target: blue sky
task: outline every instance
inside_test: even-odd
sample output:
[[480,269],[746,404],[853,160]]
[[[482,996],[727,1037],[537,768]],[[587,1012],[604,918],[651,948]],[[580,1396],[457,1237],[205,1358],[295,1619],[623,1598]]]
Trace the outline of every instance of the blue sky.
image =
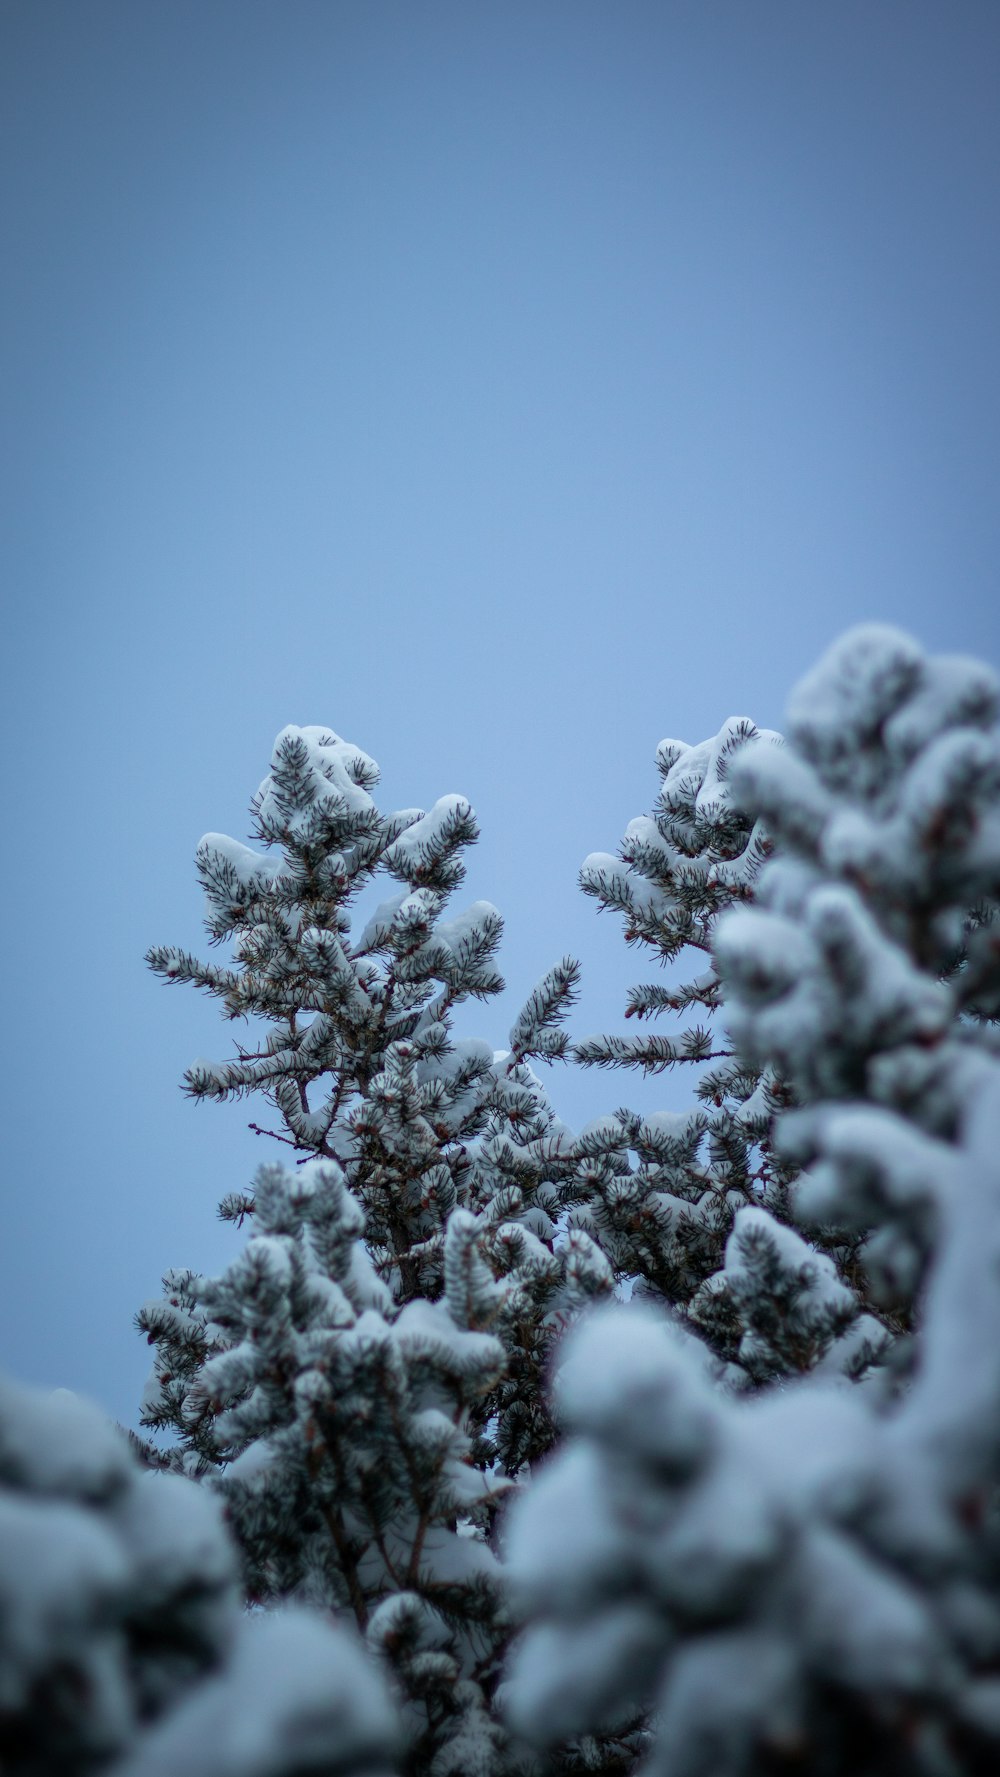
[[[141,956],[151,941],[199,943],[200,902],[190,859],[204,829],[246,834],[245,808],[285,722],[327,722],[381,761],[385,806],[424,805],[451,789],[471,796],[484,828],[467,887],[505,912],[507,999],[471,1021],[498,1045],[535,977],[568,947],[586,965],[579,1033],[618,1023],[635,959],[574,886],[578,864],[652,802],[659,738],[702,739],[733,712],[779,727],[788,688],[845,625],[872,617],[905,625],[931,647],[1000,658],[997,582],[1000,445],[1000,15],[992,1],[656,0],[392,4],[384,0],[5,0],[0,7],[3,443],[6,1070],[0,1362],[29,1379],[83,1389],[131,1421],[148,1359],[129,1322],[167,1264],[217,1265],[230,1247],[213,1209],[262,1159],[246,1110],[190,1106],[175,1085],[190,1059],[226,1048],[212,1007],[146,977]],[[625,1077],[553,1080],[571,1122],[637,1096]]]

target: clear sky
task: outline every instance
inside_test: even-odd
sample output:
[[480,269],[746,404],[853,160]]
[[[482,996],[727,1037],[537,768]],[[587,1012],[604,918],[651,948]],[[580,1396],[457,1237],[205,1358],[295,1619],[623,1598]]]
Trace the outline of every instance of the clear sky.
[[[844,626],[871,617],[903,624],[930,647],[1000,658],[1000,10],[994,0],[356,0],[3,0],[0,5],[5,783],[3,1216],[0,1249],[0,1362],[26,1378],[85,1390],[131,1421],[149,1358],[129,1322],[167,1264],[217,1265],[234,1238],[214,1222],[214,1205],[264,1158],[240,1108],[192,1107],[176,1089],[184,1065],[227,1044],[211,1005],[147,978],[141,956],[151,941],[198,943],[201,904],[190,859],[204,829],[246,834],[245,809],[284,723],[328,723],[381,761],[386,806],[424,805],[451,789],[470,795],[484,827],[467,888],[506,913],[508,998],[470,1022],[499,1045],[533,979],[568,947],[586,964],[578,1033],[617,1024],[636,960],[575,887],[577,865],[653,801],[657,740],[703,738],[734,712],[780,727],[787,689]],[[637,1097],[627,1075],[552,1080],[571,1122]]]

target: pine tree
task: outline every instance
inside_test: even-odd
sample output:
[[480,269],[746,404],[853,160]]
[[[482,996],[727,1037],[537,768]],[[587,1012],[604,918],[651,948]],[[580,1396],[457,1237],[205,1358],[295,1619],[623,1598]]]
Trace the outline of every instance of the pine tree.
[[556,1438],[543,1385],[559,1337],[583,1309],[613,1294],[617,1279],[599,1233],[584,1207],[592,1200],[588,1161],[572,1131],[555,1114],[529,1062],[564,1058],[570,1045],[563,1021],[576,996],[580,969],[566,957],[537,985],[510,1032],[510,1050],[499,1066],[489,1098],[489,1119],[474,1159],[470,1197],[483,1230],[479,1248],[498,1282],[495,1328],[505,1348],[505,1370],[497,1388],[475,1414],[485,1439],[482,1458],[495,1461],[503,1475],[513,1480],[548,1452]]
[[[728,1020],[742,1052],[752,1059],[767,1055],[787,1079],[801,1109],[782,1121],[781,1146],[792,1163],[810,1168],[793,1192],[795,1214],[805,1225],[824,1227],[855,1248],[857,1264],[899,1326],[908,1326],[934,1236],[933,1186],[920,1181],[937,1143],[956,1141],[968,1098],[996,1055],[1000,900],[996,829],[1000,804],[996,677],[980,663],[952,657],[928,659],[911,639],[876,626],[850,633],[799,687],[788,711],[794,750],[770,756],[749,748],[735,767],[738,797],[766,820],[781,854],[767,871],[751,921],[730,920],[718,958],[727,984]],[[910,1126],[912,1177],[900,1175],[900,1116]],[[826,1134],[830,1106],[853,1104],[855,1120],[836,1116],[837,1147]]]
[[[517,1728],[541,1744],[654,1709],[656,1729],[643,1770],[678,1777],[768,1777],[792,1767],[816,1777],[974,1777],[995,1769],[1000,1739],[1000,1358],[1000,946],[1000,689],[989,671],[965,660],[932,660],[896,632],[868,628],[845,637],[791,700],[788,747],[752,746],[733,763],[732,794],[749,819],[763,818],[775,852],[760,871],[755,906],[730,909],[713,935],[714,964],[738,1058],[787,1082],[795,1103],[778,1118],[775,1150],[803,1170],[789,1190],[793,1214],[817,1220],[830,1248],[849,1252],[899,1319],[890,1383],[859,1388],[813,1373],[793,1386],[737,1401],[718,1390],[704,1346],[679,1322],[642,1307],[600,1311],[571,1338],[557,1377],[558,1410],[569,1440],[512,1513],[508,1573],[531,1623],[514,1660],[510,1707]],[[746,1299],[779,1324],[791,1311],[760,1268],[743,1267]],[[753,1206],[741,1211],[775,1244],[795,1235]]]
[[[1000,745],[995,681],[969,662],[929,661],[905,638],[871,629],[846,638],[792,699],[788,744],[736,721],[699,749],[664,744],[656,814],[630,827],[620,859],[588,859],[583,886],[627,917],[626,935],[671,967],[691,948],[705,959],[697,978],[636,989],[630,1016],[697,1015],[680,1037],[592,1038],[575,1049],[584,1064],[657,1070],[695,1062],[697,1106],[680,1115],[599,1117],[576,1138],[556,1116],[531,1064],[572,1053],[564,1020],[577,994],[577,965],[565,958],[530,997],[503,1051],[453,1035],[453,1007],[496,992],[500,915],[484,904],[446,918],[475,820],[462,798],[384,818],[372,803],[373,763],[326,730],[285,730],[254,808],[260,853],[213,835],[199,849],[212,937],[234,943],[233,962],[213,968],[174,950],[150,956],[166,979],[198,981],[262,1034],[227,1061],[190,1070],[193,1096],[265,1093],[294,1166],[269,1165],[221,1211],[249,1228],[246,1246],[220,1278],[175,1270],[139,1320],[158,1351],[143,1416],[176,1441],[146,1460],[198,1476],[224,1499],[253,1601],[305,1600],[355,1624],[394,1677],[411,1775],[669,1771],[672,1777],[771,1777],[793,1760],[814,1777],[976,1777],[995,1763],[1000,1629],[998,1287],[1000,1084]],[[381,870],[402,885],[352,937],[351,901]],[[502,1708],[511,1601],[529,1620]],[[512,1491],[509,1541],[497,1532]]]
[[[586,1066],[632,1069],[655,1075],[679,1066],[697,1069],[691,1110],[642,1116],[624,1109],[587,1127],[576,1147],[592,1192],[586,1220],[611,1259],[617,1281],[631,1280],[633,1294],[671,1303],[722,1359],[728,1385],[740,1390],[824,1365],[861,1373],[879,1350],[881,1329],[864,1307],[854,1278],[839,1273],[839,1256],[818,1252],[787,1225],[794,1219],[788,1192],[796,1167],[774,1151],[771,1135],[775,1115],[794,1101],[786,1075],[735,1050],[724,1029],[722,985],[711,952],[719,916],[753,901],[760,870],[773,845],[765,822],[734,799],[730,786],[736,764],[748,749],[767,760],[781,751],[781,737],[732,717],[712,739],[693,746],[665,739],[656,752],[662,787],[653,813],[630,822],[617,858],[595,853],[583,864],[580,884],[601,906],[624,917],[626,942],[670,972],[673,979],[632,989],[625,1018],[696,1017],[679,1035],[600,1036],[576,1044],[573,1054]],[[700,973],[678,980],[678,966],[693,956]]]
[[[586,1233],[563,1230],[564,1197],[572,1194],[572,1140],[554,1116],[529,1062],[562,1056],[578,970],[567,958],[536,989],[515,1024],[508,1053],[452,1034],[452,1010],[469,996],[487,1000],[503,986],[493,961],[503,926],[487,903],[445,920],[445,904],[465,873],[461,852],[477,835],[472,809],[461,797],[383,818],[369,795],[378,774],[372,761],[326,729],[285,729],[252,810],[262,853],[210,834],[197,851],[212,939],[233,943],[233,962],[214,966],[171,948],[149,953],[158,974],[207,987],[231,1019],[250,1017],[261,1036],[223,1063],[200,1063],[185,1076],[191,1096],[222,1099],[259,1090],[279,1112],[278,1140],[301,1156],[299,1167],[263,1166],[250,1190],[227,1195],[220,1213],[250,1229],[246,1247],[220,1278],[169,1271],[163,1299],[145,1305],[138,1321],[157,1351],[142,1422],[177,1439],[170,1453],[146,1455],[215,1481],[242,1549],[249,1596],[260,1603],[296,1595],[348,1616],[390,1666],[405,1704],[411,1769],[442,1776],[523,1768],[491,1708],[508,1631],[492,1537],[497,1504],[515,1476],[553,1440],[540,1379],[557,1334],[583,1303],[611,1290],[611,1271]],[[351,938],[350,904],[381,870],[403,884]]]

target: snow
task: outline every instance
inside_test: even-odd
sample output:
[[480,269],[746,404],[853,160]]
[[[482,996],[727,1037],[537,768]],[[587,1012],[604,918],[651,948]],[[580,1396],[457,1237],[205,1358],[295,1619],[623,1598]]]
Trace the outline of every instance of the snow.
[[269,1475],[275,1462],[280,1460],[280,1454],[275,1443],[265,1437],[260,1437],[251,1442],[244,1451],[227,1465],[225,1472],[227,1484],[231,1481],[237,1481],[241,1486],[254,1485]]
[[725,1629],[682,1645],[668,1668],[666,1684],[658,1701],[656,1767],[676,1777],[707,1777],[707,1773],[748,1771],[757,1742],[764,1738],[766,1746],[795,1755],[801,1744],[802,1690],[794,1658],[781,1636],[755,1624],[754,1629]]
[[778,825],[783,833],[801,843],[809,843],[821,831],[834,806],[832,797],[807,764],[789,748],[750,742],[734,763],[731,775],[731,793],[738,806],[754,810],[769,823]]
[[707,1355],[700,1344],[652,1309],[631,1308],[626,1315],[612,1306],[591,1313],[566,1343],[553,1388],[561,1416],[572,1426],[613,1442],[621,1436],[655,1463],[683,1472],[703,1462],[711,1445],[718,1408],[707,1377]]
[[410,897],[410,891],[404,889],[380,902],[366,924],[361,934],[357,947],[359,953],[383,948],[391,936],[398,916]]
[[885,1694],[911,1693],[926,1700],[947,1687],[951,1673],[947,1649],[926,1602],[912,1584],[871,1558],[848,1537],[813,1525],[801,1552],[796,1601],[801,1633],[821,1674],[833,1683]]
[[[378,765],[358,748],[340,738],[332,730],[316,726],[298,727],[291,724],[279,733],[273,747],[271,771],[263,781],[255,798],[261,821],[299,833],[308,826],[317,808],[335,815],[347,812],[353,815],[374,813],[374,805],[365,786],[372,787],[379,779]],[[290,755],[303,758],[302,791],[298,805],[290,808],[282,793],[285,764]]]
[[824,1381],[813,1381],[738,1402],[741,1437],[752,1442],[754,1466],[780,1494],[787,1510],[806,1524],[818,1506],[835,1518],[853,1518],[871,1485],[870,1476],[879,1459],[879,1428],[866,1397],[856,1389],[844,1390]]
[[808,889],[798,919],[770,911],[768,866],[761,879],[760,903],[752,909],[735,909],[721,915],[715,933],[715,957],[727,994],[727,1021],[731,1034],[746,1057],[761,1065],[773,1065],[806,1097],[843,1095],[859,1053],[872,1053],[909,1042],[931,1044],[948,1029],[954,1013],[951,990],[916,967],[900,944],[891,943],[855,890],[836,883]]
[[767,1487],[752,1436],[745,1435],[748,1428],[736,1417],[725,1444],[720,1445],[697,1484],[689,1486],[676,1501],[668,1489],[661,1490],[657,1513],[650,1498],[645,1503],[641,1556],[647,1591],[674,1614],[698,1626],[742,1610],[783,1555],[786,1533],[786,1513],[780,1493]]
[[873,624],[856,627],[840,638],[794,689],[788,703],[789,732],[806,759],[821,766],[827,779],[838,777],[842,761],[844,767],[859,746],[871,738],[919,686],[924,672],[924,655],[917,642],[888,625]]
[[[444,1526],[432,1526],[425,1536],[422,1553],[422,1566],[433,1578],[433,1583],[443,1585],[464,1585],[484,1578],[497,1582],[500,1577],[499,1563],[495,1554],[478,1536],[465,1534]],[[457,1471],[465,1465],[453,1462],[447,1466],[447,1481],[459,1510],[476,1505],[493,1494],[505,1491],[502,1481],[494,1490],[483,1475],[470,1488]]]
[[841,1308],[848,1308],[856,1298],[841,1282],[832,1259],[809,1246],[795,1230],[779,1222],[764,1209],[754,1206],[743,1206],[737,1211],[725,1251],[725,1270],[730,1276],[739,1277],[748,1274],[747,1244],[756,1237],[765,1239],[776,1253],[780,1264],[791,1271],[807,1265],[810,1271],[810,1296],[817,1305]]
[[446,946],[457,957],[476,945],[490,928],[502,930],[503,920],[498,910],[490,901],[478,900],[449,920],[438,921],[434,929],[435,939]]
[[138,1472],[115,1512],[114,1523],[129,1553],[135,1582],[147,1606],[189,1585],[196,1588],[233,1588],[234,1599],[237,1576],[236,1554],[223,1527],[220,1502],[206,1489],[176,1475]]
[[985,662],[961,656],[937,656],[926,665],[924,681],[907,702],[890,717],[884,728],[885,741],[890,753],[904,760],[913,756],[938,734],[953,725],[987,728],[996,722],[1000,713],[1000,678]]
[[499,1341],[490,1335],[457,1327],[444,1302],[433,1303],[417,1298],[403,1306],[391,1329],[391,1336],[410,1357],[419,1358],[425,1356],[449,1368],[455,1366],[461,1371],[474,1367],[500,1374],[504,1367],[504,1353]]
[[577,1140],[578,1149],[583,1154],[596,1156],[606,1152],[616,1152],[623,1146],[624,1132],[620,1118],[613,1114],[605,1114],[590,1121],[580,1130]]
[[725,722],[716,737],[687,748],[680,743],[662,742],[658,751],[660,758],[666,760],[669,748],[676,751],[676,756],[664,776],[661,795],[664,804],[688,799],[694,791],[693,810],[702,819],[716,819],[731,803],[729,775],[736,754],[752,740],[766,747],[780,744],[781,737],[772,731],[759,731],[748,718],[731,717]]
[[557,1631],[546,1625],[530,1630],[514,1648],[508,1714],[515,1732],[552,1740],[568,1739],[602,1718],[613,1722],[627,1718],[648,1682],[660,1645],[662,1630],[653,1613],[639,1605],[625,1602],[609,1607],[598,1623],[560,1624]]
[[129,1483],[132,1467],[127,1443],[96,1406],[63,1389],[47,1394],[20,1385],[0,1375],[0,1482],[41,1493],[97,1501],[109,1498]]
[[[477,1076],[491,1074],[494,1066],[494,1052],[490,1044],[480,1039],[472,1038],[459,1038],[450,1040],[450,1053],[417,1064],[417,1079],[423,1083],[439,1080],[449,1083],[453,1082],[466,1070],[471,1070]],[[470,1091],[481,1094],[484,1085],[477,1077]]]
[[456,823],[467,826],[474,822],[473,810],[467,799],[457,794],[449,794],[438,799],[430,810],[408,826],[387,851],[385,861],[388,867],[409,878],[430,858],[438,854]]
[[[665,838],[653,817],[643,815],[635,818],[627,824],[623,841],[623,849],[629,852],[639,846],[651,853],[661,868],[669,869],[687,861],[681,852]],[[585,861],[584,870],[606,858],[607,854],[593,854]]]
[[935,1140],[885,1108],[868,1104],[847,1104],[815,1128],[821,1157],[795,1185],[795,1204],[800,1217],[814,1224],[837,1219],[841,1225],[863,1227],[872,1221],[875,1209],[911,1210],[916,1206],[940,1207],[956,1189],[958,1162],[953,1145]]
[[240,885],[245,889],[266,890],[282,872],[283,862],[279,856],[262,854],[223,833],[208,832],[200,839],[196,853],[196,860],[200,870],[207,870],[221,863],[232,871]]
[[993,1067],[993,1077],[974,1101],[944,1246],[932,1278],[924,1318],[924,1359],[892,1437],[912,1445],[929,1468],[933,1486],[948,1499],[960,1495],[995,1457],[1000,1440],[997,1403],[1000,1399],[1000,1309],[997,1298],[1000,1269],[1000,1066]]
[[530,1507],[508,1515],[504,1551],[505,1570],[517,1604],[524,1610],[537,1609],[567,1621],[597,1598],[627,1594],[638,1573],[634,1550],[625,1528],[608,1514],[605,1498],[605,1470],[601,1459],[591,1445],[575,1442],[556,1461],[538,1471],[531,1480]]
[[816,971],[815,951],[808,937],[795,922],[778,914],[761,915],[760,911],[737,908],[722,914],[716,927],[714,943],[715,961],[724,985],[757,1005],[779,998]]
[[689,1111],[684,1113],[664,1112],[653,1112],[645,1115],[635,1138],[635,1144],[638,1150],[648,1149],[654,1152],[658,1161],[670,1163],[680,1163],[689,1158],[694,1134],[692,1124],[698,1114]]
[[268,1613],[244,1619],[229,1661],[220,1673],[196,1686],[187,1698],[145,1736],[138,1752],[115,1768],[115,1777],[268,1777],[283,1777],[288,1770],[322,1769],[333,1777],[363,1769],[374,1777],[394,1763],[396,1731],[388,1699],[375,1668],[352,1637],[318,1615],[299,1609]]
[[51,1499],[22,1498],[0,1490],[0,1620],[5,1658],[0,1664],[0,1707],[13,1710],[25,1706],[33,1680],[61,1659],[75,1653],[82,1637],[101,1632],[120,1614],[131,1587],[128,1559],[111,1529],[84,1506]]
[[[723,1772],[745,1769],[745,1747],[762,1733],[792,1732],[809,1684],[830,1684],[871,1700],[939,1700],[982,1722],[992,1722],[993,1697],[974,1682],[961,1704],[961,1649],[978,1645],[993,1660],[1000,1638],[988,1577],[972,1566],[960,1512],[993,1487],[1000,1436],[1000,1066],[978,1084],[967,1133],[939,1197],[940,1244],[925,1311],[921,1362],[909,1393],[887,1414],[874,1394],[812,1377],[779,1393],[733,1402],[708,1391],[703,1358],[665,1319],[631,1309],[597,1313],[568,1340],[557,1388],[571,1437],[510,1515],[509,1564],[522,1602],[537,1619],[515,1656],[510,1707],[514,1721],[537,1742],[595,1725],[607,1698],[626,1695],[628,1680],[615,1651],[624,1593],[633,1609],[659,1604],[646,1671],[636,1660],[645,1701],[649,1669],[663,1668],[656,1754],[674,1771],[702,1771],[702,1755]],[[863,1119],[870,1119],[871,1148],[903,1176],[913,1172],[920,1133],[872,1107],[852,1106],[821,1120],[821,1136],[834,1141],[841,1121],[861,1150]],[[731,1245],[738,1264],[740,1231],[765,1225],[787,1263],[801,1257],[800,1237],[751,1209],[740,1212]],[[820,1293],[834,1300],[842,1289],[828,1260],[812,1258]],[[683,1445],[686,1415],[702,1431],[683,1463],[670,1461]],[[597,1644],[605,1651],[589,1673],[589,1690],[574,1679]],[[945,1144],[931,1143],[928,1170],[949,1153]]]

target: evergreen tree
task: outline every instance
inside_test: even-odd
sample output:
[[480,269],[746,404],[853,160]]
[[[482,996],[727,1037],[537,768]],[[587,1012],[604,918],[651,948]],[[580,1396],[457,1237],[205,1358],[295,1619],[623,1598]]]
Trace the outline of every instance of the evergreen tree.
[[[617,1281],[632,1280],[633,1294],[672,1304],[723,1360],[726,1381],[738,1391],[816,1366],[861,1373],[880,1348],[882,1330],[860,1300],[857,1275],[837,1268],[842,1255],[817,1252],[786,1224],[794,1218],[788,1191],[796,1169],[787,1156],[776,1154],[771,1137],[775,1114],[794,1101],[786,1073],[735,1050],[724,1028],[722,984],[711,951],[719,915],[753,901],[762,864],[773,846],[766,823],[731,794],[734,768],[748,750],[767,761],[781,752],[781,737],[732,717],[712,739],[693,746],[665,739],[656,752],[662,787],[653,813],[630,822],[617,858],[595,853],[583,865],[580,884],[601,906],[623,916],[626,940],[673,977],[632,989],[625,1018],[692,1017],[678,1035],[600,1036],[576,1044],[574,1056],[585,1065],[660,1073],[678,1066],[698,1067],[691,1110],[642,1116],[624,1109],[587,1127],[576,1146],[591,1194],[581,1215],[609,1255]],[[693,957],[698,974],[679,979],[680,967]]]
[[[650,1306],[600,1311],[572,1338],[557,1377],[558,1406],[570,1439],[512,1513],[508,1571],[531,1621],[513,1666],[511,1717],[541,1745],[653,1709],[656,1729],[643,1769],[676,1777],[762,1777],[797,1767],[816,1777],[968,1777],[995,1769],[1000,1739],[1000,1368],[1000,1055],[996,1027],[1000,998],[1000,740],[997,680],[973,662],[930,659],[896,632],[869,628],[847,636],[792,698],[787,748],[754,744],[734,761],[730,787],[747,817],[764,819],[775,852],[760,872],[755,906],[729,910],[713,936],[714,965],[739,1060],[787,1082],[795,1104],[778,1118],[775,1150],[803,1169],[789,1190],[794,1214],[817,1221],[829,1247],[849,1254],[911,1335],[894,1348],[893,1385],[857,1389],[815,1373],[787,1388],[736,1402],[715,1387],[704,1349],[679,1320],[657,1317]],[[759,1206],[745,1208],[726,1251],[751,1313],[778,1323],[796,1311],[742,1260],[748,1244],[798,1238]],[[813,1279],[817,1290],[841,1288],[833,1270]]]
[[[412,1776],[633,1771],[770,1777],[794,1759],[814,1777],[969,1777],[995,1762],[1000,1619],[997,1226],[996,1123],[1000,1105],[1000,749],[995,681],[969,662],[933,661],[891,631],[848,636],[792,699],[788,745],[735,720],[697,749],[664,742],[658,808],[628,830],[620,859],[588,859],[583,882],[667,968],[697,950],[701,973],[634,990],[629,1016],[696,1015],[681,1035],[588,1039],[575,1053],[588,1066],[698,1067],[691,1112],[600,1117],[575,1138],[554,1113],[531,1063],[565,1056],[578,969],[566,958],[531,995],[503,1051],[453,1035],[454,1006],[496,993],[500,916],[485,904],[445,917],[476,823],[462,798],[384,818],[373,805],[374,764],[327,730],[285,730],[254,806],[259,853],[213,835],[198,850],[213,939],[233,942],[232,962],[213,967],[172,949],[150,953],[162,976],[199,982],[261,1036],[186,1076],[194,1097],[264,1093],[298,1166],[267,1165],[221,1212],[249,1229],[246,1247],[219,1278],[175,1270],[139,1320],[158,1350],[143,1417],[176,1441],[146,1460],[201,1477],[225,1499],[252,1601],[270,1606],[292,1596],[353,1622],[394,1676]],[[500,1706],[511,1588],[531,1622],[514,1662],[508,1712]],[[382,870],[401,885],[352,936],[352,900]],[[518,1488],[504,1567],[499,1507]],[[602,1299],[598,1310],[560,1351],[561,1331]],[[563,1426],[569,1442],[535,1475]]]
[[[509,1053],[452,1034],[452,1009],[470,996],[486,1000],[503,986],[494,964],[502,921],[485,902],[447,920],[444,906],[465,872],[460,852],[477,836],[472,810],[461,797],[383,818],[369,795],[378,773],[370,760],[326,729],[285,729],[252,810],[262,853],[210,834],[197,851],[212,939],[233,943],[233,962],[209,965],[173,948],[151,951],[149,962],[167,981],[191,980],[217,996],[229,1018],[251,1017],[262,1035],[222,1063],[200,1063],[185,1076],[190,1095],[221,1099],[260,1090],[280,1114],[275,1136],[307,1163],[261,1168],[251,1190],[227,1196],[220,1213],[251,1228],[246,1248],[218,1279],[173,1270],[138,1319],[158,1354],[142,1412],[145,1426],[175,1434],[173,1451],[146,1456],[216,1480],[243,1551],[249,1596],[262,1603],[295,1595],[349,1615],[391,1667],[406,1708],[411,1768],[441,1776],[522,1768],[491,1708],[507,1633],[492,1526],[504,1488],[553,1438],[539,1380],[555,1337],[581,1304],[611,1290],[611,1271],[586,1233],[561,1229],[572,1147],[529,1065],[565,1053],[564,1017],[575,992],[577,967],[567,958],[537,988],[513,1027]],[[403,884],[351,938],[350,904],[381,869]]]
[[[933,1186],[920,1181],[936,1143],[957,1141],[969,1097],[996,1055],[1000,951],[999,782],[996,677],[978,662],[950,657],[928,659],[915,642],[888,629],[869,627],[850,633],[797,689],[788,711],[794,748],[771,756],[749,748],[735,766],[737,794],[766,819],[780,854],[766,872],[752,918],[729,920],[717,958],[726,984],[727,1018],[742,1053],[780,1068],[801,1108],[781,1123],[781,1147],[791,1162],[810,1168],[793,1192],[795,1217],[854,1245],[857,1263],[900,1326],[908,1325],[934,1238]],[[899,1176],[899,1118],[909,1125],[914,1178]]]
[[555,1434],[543,1385],[558,1339],[583,1308],[612,1295],[617,1279],[595,1217],[586,1213],[593,1196],[589,1157],[573,1134],[555,1115],[529,1060],[562,1058],[569,1046],[563,1020],[576,995],[579,967],[567,957],[538,984],[510,1032],[511,1049],[497,1068],[497,1079],[489,1097],[489,1119],[474,1159],[470,1198],[484,1227],[479,1246],[498,1281],[495,1329],[505,1348],[504,1376],[475,1416],[485,1436],[484,1459],[494,1458],[502,1473],[512,1480],[550,1450]]

